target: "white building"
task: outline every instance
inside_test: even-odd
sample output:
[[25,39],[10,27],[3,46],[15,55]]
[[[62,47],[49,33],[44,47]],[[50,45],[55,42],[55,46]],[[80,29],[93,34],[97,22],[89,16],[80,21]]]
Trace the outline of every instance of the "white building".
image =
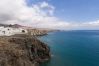
[[26,29],[20,28],[14,28],[8,27],[0,26],[0,36],[9,36],[17,34],[26,34],[28,31]]

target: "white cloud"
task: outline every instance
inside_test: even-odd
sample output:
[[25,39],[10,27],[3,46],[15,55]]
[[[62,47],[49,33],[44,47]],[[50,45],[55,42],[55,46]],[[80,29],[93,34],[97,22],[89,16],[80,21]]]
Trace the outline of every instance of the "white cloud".
[[49,7],[49,4],[47,2],[43,2],[41,5],[42,8],[47,7]]
[[48,28],[63,29],[75,29],[79,28],[83,29],[81,28],[87,28],[85,29],[89,28],[92,29],[90,28],[95,28],[99,27],[99,20],[91,22],[84,23],[80,23],[80,24],[77,23],[73,24],[75,23],[71,23],[64,21],[62,21],[58,18],[54,16],[52,15],[54,15],[55,7],[46,2],[40,2],[36,4],[33,4],[31,7],[27,6],[27,4],[25,0],[0,0],[0,23],[17,24],[15,23],[34,27],[44,28]]
[[85,30],[83,29],[88,30],[92,30],[96,29],[94,30],[99,29],[99,20],[95,20],[97,21],[86,22],[80,23],[74,23],[76,24],[71,23],[71,25],[74,27],[71,29],[79,29],[80,30],[82,29]]
[[84,26],[88,26],[99,27],[99,20],[98,20],[91,22],[83,23]]
[[47,9],[50,15],[53,15],[55,8],[55,6],[54,8],[51,4],[50,6],[47,2],[42,2],[41,4],[40,2],[40,7],[43,8]]
[[64,26],[64,27],[68,26],[68,23],[62,22],[57,18],[53,16],[52,16],[54,12],[55,8],[51,5],[50,5],[46,2],[36,3],[38,4],[33,4],[33,5],[32,7],[28,7],[25,0],[0,0],[0,21],[1,23],[16,24],[14,23],[25,25],[36,27],[49,28],[60,28]]

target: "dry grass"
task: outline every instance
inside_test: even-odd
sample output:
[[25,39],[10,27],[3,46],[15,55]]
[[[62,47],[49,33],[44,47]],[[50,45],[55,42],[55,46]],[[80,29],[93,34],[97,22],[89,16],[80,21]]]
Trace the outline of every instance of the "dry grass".
[[6,38],[1,38],[0,36],[0,66],[29,66],[27,65],[32,66],[34,66],[31,61],[30,61],[28,57],[28,53],[26,52],[25,48],[23,48],[18,44],[12,43],[8,41],[10,39]]
[[[48,60],[49,58],[50,60],[50,50],[48,46],[35,38],[23,37],[18,37],[12,36],[14,37],[0,37],[0,66],[37,66],[36,64],[39,62],[43,62]],[[32,47],[32,51],[31,49]]]

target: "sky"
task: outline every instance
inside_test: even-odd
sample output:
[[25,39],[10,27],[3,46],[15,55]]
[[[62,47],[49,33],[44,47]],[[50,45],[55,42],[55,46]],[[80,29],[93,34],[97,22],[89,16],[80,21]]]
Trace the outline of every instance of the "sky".
[[53,29],[70,30],[98,30],[99,28],[99,0],[0,0],[0,23],[13,24],[18,24],[22,25],[29,26],[36,28],[49,28]]

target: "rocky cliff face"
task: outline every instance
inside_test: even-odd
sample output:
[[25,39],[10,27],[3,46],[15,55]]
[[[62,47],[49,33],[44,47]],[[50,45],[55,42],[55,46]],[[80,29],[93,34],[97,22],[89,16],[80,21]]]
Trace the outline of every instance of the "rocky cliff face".
[[39,64],[39,63],[47,61],[50,59],[50,50],[48,46],[35,38],[23,37],[0,37],[0,66],[38,66]]

